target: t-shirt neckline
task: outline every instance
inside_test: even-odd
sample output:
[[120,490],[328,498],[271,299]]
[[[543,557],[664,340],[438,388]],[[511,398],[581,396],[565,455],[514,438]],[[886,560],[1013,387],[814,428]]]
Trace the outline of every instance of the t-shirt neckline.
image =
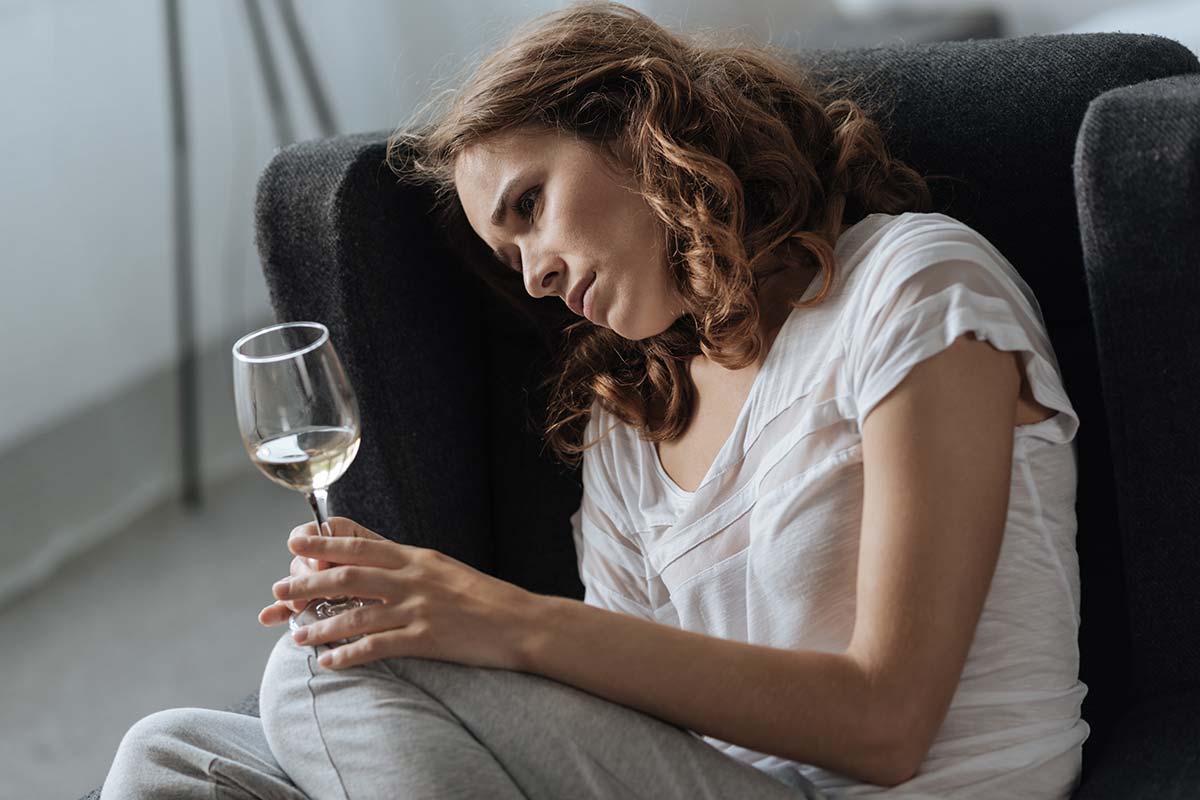
[[[775,373],[774,364],[780,357],[777,352],[784,349],[800,311],[807,309],[793,308],[785,320],[771,346],[762,366],[756,376],[729,434],[695,490],[691,491],[685,490],[670,477],[662,463],[655,442],[637,437],[648,449],[649,458],[663,483],[673,493],[686,500],[691,499],[716,475],[725,469],[732,441],[739,428],[744,422],[744,417],[750,413],[763,390],[763,385],[769,382]],[[865,216],[842,232],[835,243],[835,260],[841,265],[843,247],[858,239],[849,235],[880,214],[873,213]],[[823,282],[823,275],[819,272],[810,282],[800,297],[801,301],[808,300],[817,293]],[[835,273],[834,280],[838,280],[840,275]]]
[[[681,487],[667,472],[661,461],[656,444],[650,440],[641,439],[648,448],[650,457],[660,478],[671,491],[687,499],[693,498],[712,478],[722,470],[729,459],[728,452],[736,433],[755,404],[764,384],[770,381],[775,371],[774,366],[779,357],[778,353],[783,347],[802,309],[794,308],[789,313],[772,343],[746,397],[729,434],[695,490],[689,491]],[[806,300],[817,293],[822,282],[822,275],[818,273],[800,296],[800,300]]]

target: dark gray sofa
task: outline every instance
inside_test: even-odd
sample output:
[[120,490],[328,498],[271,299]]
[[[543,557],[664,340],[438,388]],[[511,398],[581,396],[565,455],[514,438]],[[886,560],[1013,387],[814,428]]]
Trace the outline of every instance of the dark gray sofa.
[[[1124,34],[1042,36],[800,53],[800,62],[825,76],[864,76],[857,94],[881,111],[894,152],[926,173],[950,177],[931,181],[937,208],[976,227],[1016,266],[1038,296],[1072,401],[1079,413],[1078,546],[1082,576],[1081,677],[1090,688],[1082,713],[1092,726],[1078,798],[1200,798],[1200,580],[1200,440],[1194,420],[1200,405],[1200,67],[1193,53],[1167,38]],[[470,234],[439,228],[424,189],[399,184],[382,163],[385,131],[298,144],[278,152],[260,179],[257,209],[258,246],[279,320],[320,320],[329,326],[362,402],[363,445],[355,463],[331,493],[333,509],[399,541],[432,547],[534,591],[582,598],[568,518],[580,502],[579,476],[551,463],[538,440],[539,378],[551,367],[555,333],[569,315],[560,302],[494,294],[469,267],[480,254]],[[251,694],[232,709],[256,715],[256,696]]]

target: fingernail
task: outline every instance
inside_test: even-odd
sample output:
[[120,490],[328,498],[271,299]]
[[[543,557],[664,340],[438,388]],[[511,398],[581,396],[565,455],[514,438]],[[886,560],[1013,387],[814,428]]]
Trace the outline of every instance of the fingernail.
[[295,642],[302,643],[307,639],[308,632],[306,627],[302,627],[293,631],[293,637]]
[[280,593],[285,593],[289,587],[291,579],[288,577],[281,579],[274,584],[273,585],[272,590],[278,597]]

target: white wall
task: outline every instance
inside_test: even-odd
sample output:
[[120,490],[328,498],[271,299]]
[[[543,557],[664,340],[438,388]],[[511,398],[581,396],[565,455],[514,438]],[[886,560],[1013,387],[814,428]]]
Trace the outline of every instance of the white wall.
[[[0,448],[96,402],[175,357],[168,100],[163,10],[157,0],[8,1],[0,12],[0,73],[4,76],[6,121],[0,128],[0,212],[4,246],[0,262],[6,290],[0,294]],[[185,74],[192,153],[194,260],[197,332],[205,343],[227,337],[267,311],[266,295],[253,251],[251,205],[255,178],[275,146],[240,1],[183,3]],[[412,81],[397,80],[423,58],[443,53],[457,45],[436,28],[400,47],[406,26],[401,5],[395,3],[309,4],[299,6],[340,125],[345,130],[386,128],[395,122]],[[309,139],[318,132],[297,91],[291,92],[298,136]],[[276,54],[286,77],[295,72],[276,36]]]
[[[163,9],[157,0],[1,0],[0,5],[0,66],[6,122],[0,126],[0,267],[5,289],[0,295],[0,450],[107,396],[174,357],[175,339],[169,118]],[[274,136],[240,0],[182,2],[189,131],[193,153],[194,264],[198,330],[205,343],[228,338],[269,309],[252,246],[251,209],[254,179],[275,148]],[[341,131],[385,129],[402,120],[434,77],[455,71],[468,55],[507,30],[511,23],[563,3],[436,0],[333,2],[302,0],[297,5]],[[799,8],[829,8],[833,0],[811,0],[808,6],[780,1],[735,3],[646,0],[632,4],[666,19],[725,26],[745,25],[756,33],[797,18]],[[315,138],[319,131],[296,81],[297,70],[284,49],[273,2],[264,4],[277,60],[286,79],[298,138]]]
[[834,0],[838,10],[848,15],[864,14],[892,9],[933,10],[948,8],[987,8],[999,10],[1005,20],[1005,36],[1021,36],[1033,34],[1055,32],[1099,11],[1119,5],[1134,5],[1128,0],[1057,0],[1051,3],[1044,0]]

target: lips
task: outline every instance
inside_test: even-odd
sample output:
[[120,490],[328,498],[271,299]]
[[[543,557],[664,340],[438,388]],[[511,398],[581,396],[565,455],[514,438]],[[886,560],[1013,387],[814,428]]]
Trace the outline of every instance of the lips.
[[581,303],[585,318],[596,324],[596,300],[591,290],[594,286],[595,281],[593,281],[584,293]]
[[567,304],[572,311],[579,316],[583,316],[583,297],[587,290],[594,281],[597,274],[593,272],[590,277],[580,280],[567,299]]

